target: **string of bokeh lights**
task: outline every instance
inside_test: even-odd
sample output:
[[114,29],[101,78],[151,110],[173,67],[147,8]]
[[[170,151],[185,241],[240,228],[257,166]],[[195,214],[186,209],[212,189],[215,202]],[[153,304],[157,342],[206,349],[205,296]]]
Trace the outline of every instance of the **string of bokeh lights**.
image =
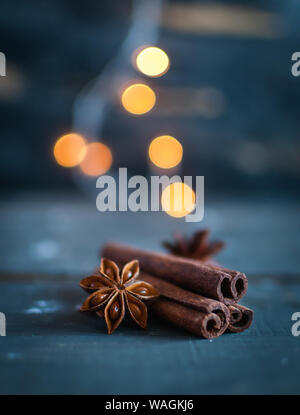
[[[79,167],[83,174],[90,176],[99,176],[108,172],[112,166],[113,160],[112,152],[106,144],[99,142],[88,142],[83,136],[76,133],[71,133],[58,138],[54,146],[53,152],[56,162],[61,166],[67,168]],[[181,163],[183,155],[183,148],[178,139],[168,135],[164,135],[154,138],[151,142],[148,149],[148,156],[152,164],[157,167],[165,170],[173,168]],[[189,186],[180,182],[170,184],[165,188],[161,196],[161,204],[164,211],[171,216],[178,218],[185,216],[195,209],[195,193]],[[152,46],[141,47],[134,52],[132,56],[132,63],[135,69],[139,71],[144,75],[152,78],[161,77],[170,69],[170,60],[167,54],[160,48]],[[127,112],[136,115],[142,115],[147,113],[152,110],[156,103],[156,96],[155,92],[148,84],[139,82],[130,85],[123,88],[120,99],[122,105]]]

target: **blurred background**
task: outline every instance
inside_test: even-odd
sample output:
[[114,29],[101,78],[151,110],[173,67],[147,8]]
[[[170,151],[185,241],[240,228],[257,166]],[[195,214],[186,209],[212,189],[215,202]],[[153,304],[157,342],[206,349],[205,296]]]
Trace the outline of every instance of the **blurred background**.
[[[227,265],[249,272],[293,272],[299,264],[299,188],[300,166],[299,125],[300,80],[291,75],[291,55],[300,48],[299,25],[300,1],[259,0],[179,1],[87,0],[83,3],[75,0],[30,0],[19,3],[2,0],[0,22],[1,51],[6,54],[7,76],[0,78],[1,150],[0,154],[1,208],[0,266],[3,271],[61,271],[69,273],[82,273],[94,266],[101,241],[113,238],[158,249],[160,242],[177,229],[189,233],[201,226],[211,228],[215,237],[227,240],[227,250],[220,254],[220,260]],[[164,174],[205,175],[205,218],[202,224],[188,224],[182,219],[175,219],[163,213],[98,213],[95,206],[95,179],[104,172],[114,175],[119,167],[128,167],[130,174],[151,175],[159,165],[147,152],[154,137],[165,135],[175,137],[184,156],[169,169],[163,169]],[[85,147],[85,158],[69,169],[64,147],[54,149],[60,138],[72,132],[78,134],[88,143],[101,143],[99,147]],[[164,53],[158,58],[170,60],[159,74],[147,74],[141,54],[139,68],[137,57],[146,46],[156,46]],[[135,91],[140,101],[145,100],[145,109],[130,108],[130,85],[146,83],[148,90]],[[76,152],[70,156],[77,159],[81,143],[76,142]]]

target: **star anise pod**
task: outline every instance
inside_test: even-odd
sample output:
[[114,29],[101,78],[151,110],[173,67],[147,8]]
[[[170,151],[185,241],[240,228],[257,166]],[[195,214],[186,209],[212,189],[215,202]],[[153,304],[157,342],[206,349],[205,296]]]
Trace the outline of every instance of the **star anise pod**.
[[163,245],[171,254],[186,257],[193,259],[200,260],[204,262],[210,262],[212,257],[222,249],[225,245],[225,243],[221,241],[216,241],[208,242],[209,230],[205,229],[199,231],[195,233],[192,237],[188,238],[183,235],[179,233],[174,234],[174,242],[163,242]]
[[139,263],[136,259],[128,263],[123,267],[121,275],[119,268],[116,263],[108,259],[103,258],[99,269],[96,273],[85,278],[80,282],[80,286],[86,291],[91,294],[85,301],[80,310],[83,311],[95,311],[100,316],[104,316],[107,326],[110,335],[120,324],[123,320],[125,315],[125,309],[127,309],[132,319],[142,328],[146,328],[147,324],[147,306],[140,300],[148,300],[158,296],[158,291],[151,285],[144,281],[135,281],[139,274]]

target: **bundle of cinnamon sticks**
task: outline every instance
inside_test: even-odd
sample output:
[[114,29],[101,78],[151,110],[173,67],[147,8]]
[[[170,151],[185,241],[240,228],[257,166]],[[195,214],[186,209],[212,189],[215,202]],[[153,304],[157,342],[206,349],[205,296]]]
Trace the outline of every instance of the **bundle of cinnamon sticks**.
[[[173,247],[172,254],[164,254],[140,249],[113,242],[105,244],[100,255],[114,261],[121,266],[135,258],[140,262],[141,273],[139,278],[153,285],[160,293],[160,297],[153,302],[151,309],[154,313],[169,322],[198,336],[211,339],[222,335],[226,330],[237,333],[245,330],[251,325],[253,318],[253,311],[239,304],[238,301],[246,294],[248,283],[245,274],[224,268],[211,262],[206,248],[205,261],[201,256],[189,255],[190,250],[185,250],[185,256],[180,256],[174,245],[168,244]],[[202,246],[207,237],[209,231],[200,231],[193,239],[197,236]],[[201,251],[199,245],[197,251]]]

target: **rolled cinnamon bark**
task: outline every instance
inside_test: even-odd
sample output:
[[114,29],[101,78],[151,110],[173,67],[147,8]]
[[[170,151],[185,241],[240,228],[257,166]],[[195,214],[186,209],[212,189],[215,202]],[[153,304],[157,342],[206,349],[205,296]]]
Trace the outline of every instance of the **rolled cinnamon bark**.
[[159,298],[151,305],[151,310],[158,316],[175,325],[200,337],[209,339],[217,337],[223,333],[221,320],[217,314],[211,313],[207,313],[187,307],[174,301],[163,298]]
[[169,282],[145,273],[141,273],[139,278],[153,285],[160,293],[160,297],[153,302],[151,308],[157,315],[170,322],[200,337],[209,338],[213,338],[222,335],[229,326],[230,318],[230,313],[228,308],[221,302],[207,298],[181,288]]
[[247,279],[242,273],[243,276],[232,275],[221,269],[217,269],[209,265],[203,264],[198,261],[184,258],[168,254],[163,254],[144,250],[117,243],[109,243],[103,246],[101,255],[122,264],[126,263],[133,259],[139,260],[141,269],[150,274],[201,294],[201,295],[215,299],[228,305],[233,304],[241,299],[246,292],[247,286]]
[[230,313],[230,325],[233,325],[237,323],[241,320],[242,316],[242,312],[236,307],[234,305],[230,305],[229,307],[228,305],[228,309]]
[[158,278],[143,272],[142,272],[138,278],[149,283],[156,288],[159,292],[161,297],[171,300],[193,309],[198,310],[205,314],[214,313],[219,317],[221,324],[218,332],[218,336],[224,333],[230,322],[230,314],[229,310],[227,306],[220,302],[200,295],[186,290],[171,283]]
[[231,289],[235,298],[236,297],[238,302],[245,294],[248,288],[248,282],[247,278],[244,273],[234,270],[229,269],[213,263],[207,263],[206,261],[205,265],[209,267],[218,271],[224,272],[232,276],[231,285]]
[[228,307],[230,314],[230,322],[228,328],[230,332],[238,333],[243,331],[249,328],[253,320],[253,310],[250,309],[244,306],[237,304],[233,305],[231,305]]

